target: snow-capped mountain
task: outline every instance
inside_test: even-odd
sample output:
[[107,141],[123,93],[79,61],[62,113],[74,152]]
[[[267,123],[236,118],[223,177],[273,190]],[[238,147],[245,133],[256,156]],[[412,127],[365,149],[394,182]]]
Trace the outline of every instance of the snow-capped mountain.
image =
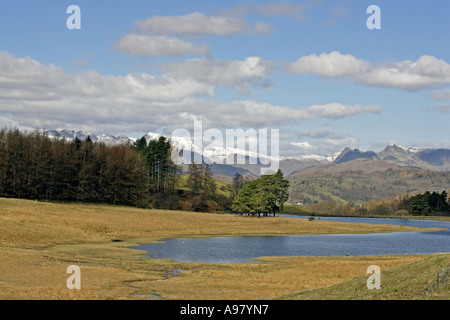
[[281,160],[303,161],[315,161],[323,163],[331,163],[335,161],[337,157],[342,153],[340,152],[334,154],[323,156],[313,154],[305,155],[294,156],[284,157],[280,157]]
[[356,149],[345,148],[334,162],[339,163],[347,162],[355,159],[368,158],[377,161],[384,161],[400,167],[413,167],[434,170],[450,170],[450,149],[420,148],[416,147],[408,148],[395,144],[387,146],[384,150],[377,153],[370,151],[361,152],[360,150]]
[[418,148],[408,148],[394,144],[389,146],[388,146],[383,150],[378,153],[379,158],[386,161],[392,161],[401,162],[405,164],[412,164],[419,159],[415,156],[420,153],[422,149]]
[[367,159],[378,160],[379,159],[378,154],[372,151],[362,151],[358,149],[352,149],[347,147],[335,158],[334,163],[342,163],[351,161],[356,159],[360,159],[362,158]]
[[[190,137],[170,137],[171,142],[175,149],[186,152],[190,151],[203,157],[204,160],[213,163],[213,172],[231,174],[237,170],[241,173],[246,173],[258,176],[261,167],[270,165],[273,161],[277,161],[284,174],[289,175],[309,167],[318,167],[326,165],[338,165],[364,158],[370,166],[370,161],[385,162],[398,167],[417,168],[446,171],[450,169],[450,149],[419,148],[415,147],[408,148],[395,144],[387,146],[384,150],[378,152],[347,148],[337,153],[325,156],[317,155],[281,156],[275,157],[237,148],[225,148],[221,146],[213,146],[210,142],[194,143]],[[77,137],[82,141],[89,136],[95,142],[101,142],[107,145],[114,145],[132,143],[138,139],[125,136],[115,136],[108,134],[95,135],[82,131],[66,130],[49,130],[45,133],[50,137],[69,139]],[[150,132],[144,136],[147,141],[159,139],[162,135]],[[241,156],[240,160],[245,158],[245,163],[237,162],[237,156]],[[231,162],[225,161],[232,158]]]
[[[246,157],[247,162],[258,161],[265,163],[266,162],[280,159],[280,157],[273,157],[269,155],[261,154],[248,150],[244,150],[236,148],[225,148],[221,146],[215,146],[209,142],[199,142],[195,143],[191,138],[173,136],[169,138],[174,148],[180,151],[182,150],[189,151],[201,155],[210,161],[216,163],[224,163],[227,159],[236,155]],[[162,136],[159,134],[149,132],[144,136],[147,141],[158,139]]]
[[124,135],[118,136],[117,137],[109,134],[105,134],[97,135],[89,133],[84,131],[80,131],[70,130],[65,129],[60,131],[56,130],[46,130],[45,132],[48,137],[53,138],[72,140],[76,137],[81,140],[85,140],[88,136],[95,142],[100,142],[106,145],[118,145],[122,144],[133,143],[136,139],[128,137]]

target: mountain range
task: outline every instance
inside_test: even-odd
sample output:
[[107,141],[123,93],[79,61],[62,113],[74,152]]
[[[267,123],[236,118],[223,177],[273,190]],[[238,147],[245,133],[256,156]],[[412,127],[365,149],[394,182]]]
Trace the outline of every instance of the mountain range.
[[124,135],[119,136],[115,136],[108,134],[95,135],[84,131],[80,131],[70,130],[65,129],[63,130],[46,130],[45,133],[48,137],[53,138],[57,138],[71,140],[75,139],[75,137],[83,141],[89,136],[94,142],[98,142],[103,143],[106,145],[117,145],[122,144],[133,143],[136,139],[128,137]]
[[[303,155],[287,157],[279,156],[279,166],[285,176],[304,174],[320,171],[335,172],[360,170],[364,172],[382,171],[393,168],[427,169],[434,171],[450,171],[450,149],[422,148],[413,147],[409,148],[393,144],[378,152],[372,151],[364,151],[347,147],[340,152],[329,156],[309,155]],[[247,150],[218,148],[200,148],[189,139],[181,137],[172,137],[171,141],[174,147],[179,150],[189,150],[202,156],[212,163],[212,171],[216,174],[232,177],[237,171],[243,175],[259,176],[261,167],[268,167],[267,162],[275,159],[268,157],[261,157]],[[64,129],[60,131],[56,130],[49,130],[45,132],[49,137],[71,139],[78,137],[81,141],[89,136],[95,142],[99,142],[109,145],[132,143],[138,139],[122,135],[117,137],[109,134],[96,135],[85,132]],[[244,156],[247,164],[219,164],[219,160],[238,155]],[[158,139],[162,135],[150,132],[144,136],[147,141]]]

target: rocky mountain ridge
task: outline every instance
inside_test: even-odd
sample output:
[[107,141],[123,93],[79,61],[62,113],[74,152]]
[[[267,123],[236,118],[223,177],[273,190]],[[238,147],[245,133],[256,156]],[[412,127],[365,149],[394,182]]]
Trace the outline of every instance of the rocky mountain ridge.
[[[271,161],[277,160],[280,168],[286,176],[304,171],[324,170],[335,171],[352,170],[375,171],[393,167],[426,169],[436,171],[450,171],[450,149],[438,148],[420,148],[414,147],[408,148],[395,144],[389,145],[379,152],[371,151],[364,151],[357,149],[345,148],[339,153],[327,156],[313,155],[303,155],[287,157],[280,156],[276,160],[272,157],[262,157],[247,150],[218,148],[200,148],[189,139],[181,137],[174,137],[170,139],[177,150],[188,150],[200,155],[212,163],[213,172],[232,177],[237,171],[241,174],[258,176],[261,168]],[[117,137],[109,134],[96,135],[84,131],[60,130],[49,130],[45,133],[50,137],[73,139],[77,136],[81,141],[89,136],[95,142],[100,142],[109,145],[132,143],[138,139],[122,135]],[[232,165],[221,160],[238,155],[245,156],[246,164],[237,164],[236,160]],[[144,137],[148,141],[160,138],[160,134],[149,132]]]

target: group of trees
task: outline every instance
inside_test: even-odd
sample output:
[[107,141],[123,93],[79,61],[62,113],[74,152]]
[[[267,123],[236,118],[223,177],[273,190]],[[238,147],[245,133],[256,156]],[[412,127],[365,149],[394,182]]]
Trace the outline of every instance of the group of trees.
[[150,201],[155,208],[175,209],[180,209],[179,198],[177,195],[177,185],[182,169],[173,162],[171,158],[172,146],[168,138],[162,136],[158,139],[147,141],[145,137],[138,139],[131,147],[142,159],[147,182],[148,196]]
[[441,193],[435,192],[432,193],[427,190],[425,193],[421,194],[411,197],[410,202],[409,210],[410,214],[417,215],[423,215],[427,216],[432,214],[441,213],[448,213],[450,210],[450,205],[447,201],[448,196],[446,190]]
[[64,201],[97,202],[138,206],[143,206],[147,198],[147,183],[142,158],[135,152],[127,146],[123,145],[109,147],[102,144],[94,143],[89,137],[84,141],[77,139],[72,141],[60,140],[51,140],[42,132],[37,130],[30,133],[23,133],[16,129],[0,130],[0,197],[9,197],[39,200]]
[[188,172],[187,185],[190,191],[191,195],[191,206],[194,211],[207,211],[210,206],[207,201],[216,201],[217,195],[217,186],[212,173],[210,164],[199,164],[193,163],[189,165]]
[[[116,204],[156,208],[181,209],[178,185],[182,171],[171,159],[172,146],[168,138],[162,137],[156,140],[147,141],[144,136],[131,145],[108,146],[104,144],[94,142],[88,137],[83,141],[77,138],[72,140],[60,139],[50,139],[43,131],[21,132],[17,129],[2,129],[0,133],[0,197],[8,197],[49,201],[71,201]],[[193,210],[200,209],[209,210],[201,204],[215,195],[214,180],[209,166],[194,165],[188,170],[190,185]]]
[[289,196],[288,191],[289,185],[289,181],[283,178],[283,174],[281,170],[278,170],[277,173],[264,175],[257,179],[249,181],[243,184],[239,177],[233,179],[233,188],[240,188],[233,201],[232,210],[238,213],[245,213],[259,216],[262,214],[265,216],[281,211]]

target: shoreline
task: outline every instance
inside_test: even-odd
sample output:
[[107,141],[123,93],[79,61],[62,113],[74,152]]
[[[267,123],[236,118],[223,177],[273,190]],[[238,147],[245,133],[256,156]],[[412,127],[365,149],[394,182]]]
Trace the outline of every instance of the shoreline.
[[365,216],[349,215],[339,215],[319,213],[304,214],[294,213],[279,213],[279,215],[288,215],[295,216],[310,217],[341,218],[360,218],[377,219],[410,220],[415,220],[424,221],[428,220],[433,221],[450,221],[450,216],[392,216],[370,215]]

